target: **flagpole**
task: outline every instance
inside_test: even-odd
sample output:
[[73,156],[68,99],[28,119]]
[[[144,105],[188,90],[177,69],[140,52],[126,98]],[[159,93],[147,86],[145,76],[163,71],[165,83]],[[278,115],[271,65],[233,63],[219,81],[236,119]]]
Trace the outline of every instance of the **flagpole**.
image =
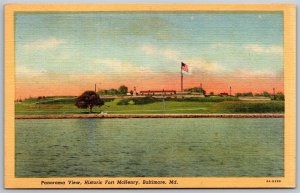
[[181,92],[183,92],[183,76],[182,67],[182,63],[180,64],[181,72]]

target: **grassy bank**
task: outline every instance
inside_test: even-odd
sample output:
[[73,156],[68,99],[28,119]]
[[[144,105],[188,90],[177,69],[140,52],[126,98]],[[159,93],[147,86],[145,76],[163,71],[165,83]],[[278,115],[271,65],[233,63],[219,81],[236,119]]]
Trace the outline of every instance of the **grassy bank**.
[[[196,98],[174,99],[165,99],[165,103],[160,99],[149,98],[143,99],[139,98],[127,99],[121,99],[107,100],[104,106],[100,107],[96,107],[93,109],[94,113],[121,114],[202,114],[225,113],[284,113],[284,101],[239,101],[233,97],[214,97],[212,98]],[[15,107],[16,115],[37,115],[82,114],[88,114],[88,109],[79,109],[74,105],[75,101],[75,97],[48,97],[39,100],[37,99],[31,99],[16,103]]]

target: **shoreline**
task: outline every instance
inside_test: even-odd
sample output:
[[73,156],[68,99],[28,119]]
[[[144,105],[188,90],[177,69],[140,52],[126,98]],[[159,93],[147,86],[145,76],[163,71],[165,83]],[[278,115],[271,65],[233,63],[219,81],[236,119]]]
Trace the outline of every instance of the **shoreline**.
[[75,119],[94,118],[284,118],[284,114],[94,114],[88,115],[90,114],[86,114],[84,115],[17,115],[16,114],[15,119]]

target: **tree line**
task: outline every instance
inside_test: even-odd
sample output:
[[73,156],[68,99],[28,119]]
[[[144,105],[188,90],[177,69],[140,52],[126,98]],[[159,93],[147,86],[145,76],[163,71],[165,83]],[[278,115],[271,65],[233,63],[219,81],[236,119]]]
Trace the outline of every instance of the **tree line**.
[[101,90],[98,93],[98,94],[103,95],[110,95],[115,96],[126,95],[128,92],[128,87],[124,85],[122,85],[117,89],[114,88]]
[[274,95],[265,91],[261,93],[257,93],[253,94],[252,92],[240,93],[236,93],[235,96],[238,97],[260,97],[258,96],[264,97],[268,97],[274,100],[284,100],[285,98],[284,94],[282,92],[278,92]]

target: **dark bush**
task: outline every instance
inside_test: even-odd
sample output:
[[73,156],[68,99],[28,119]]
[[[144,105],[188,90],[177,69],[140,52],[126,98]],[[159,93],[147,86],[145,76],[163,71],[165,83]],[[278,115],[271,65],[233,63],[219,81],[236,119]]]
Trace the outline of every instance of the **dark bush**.
[[218,97],[207,97],[199,98],[201,97],[197,98],[174,98],[168,99],[171,101],[188,102],[215,102],[232,101],[238,101],[239,99],[235,97],[222,97],[216,96]]
[[284,112],[284,102],[275,101],[267,102],[246,102],[242,101],[240,102],[230,103],[230,102],[222,104],[223,108],[228,110],[233,113],[279,113]]
[[128,105],[129,101],[131,101],[131,99],[134,103],[135,104],[140,105],[153,103],[157,102],[161,102],[162,100],[163,99],[148,97],[145,97],[141,98],[132,98],[124,99],[118,102],[117,105]]

